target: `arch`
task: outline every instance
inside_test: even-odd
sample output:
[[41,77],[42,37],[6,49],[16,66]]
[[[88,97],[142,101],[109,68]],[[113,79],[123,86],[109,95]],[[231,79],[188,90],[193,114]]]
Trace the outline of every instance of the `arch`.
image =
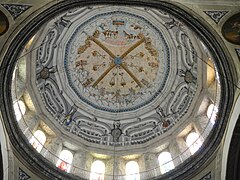
[[23,115],[24,115],[26,111],[26,107],[23,101],[19,100],[20,101],[15,102],[13,106],[15,114],[16,119],[17,121],[21,120]]
[[[239,153],[240,155],[240,148],[236,148],[232,143],[234,143],[233,141],[238,142],[239,138],[236,141],[235,133],[234,132],[236,127],[240,126],[240,116],[239,112],[240,100],[240,96],[239,96],[236,101],[236,103],[233,111],[230,118],[229,127],[226,134],[226,137],[223,148],[222,162],[223,162],[221,166],[222,169],[226,169],[226,171],[222,171],[221,174],[221,179],[227,179],[231,177],[234,180],[236,180],[231,176],[236,175],[232,173],[234,172],[230,172],[228,171],[233,171],[236,170],[232,168],[231,164],[235,163],[237,161],[235,157],[236,155],[236,151],[238,151],[239,149]],[[234,162],[230,159],[230,158],[234,158]],[[231,155],[234,154],[234,156]],[[236,167],[236,165],[233,166]],[[230,152],[233,151],[235,152]]]
[[70,172],[72,160],[73,160],[73,154],[68,150],[62,150],[59,156],[59,158],[56,164],[57,167],[64,171],[69,172]]
[[4,127],[3,120],[0,112],[0,153],[2,157],[2,159],[0,161],[0,166],[2,169],[2,173],[0,169],[0,179],[7,180],[7,179],[11,179],[11,177],[14,177],[8,172],[10,171],[9,168],[10,165],[9,158],[12,154],[9,147],[10,145],[10,144],[7,137],[7,133]]
[[100,161],[101,160],[97,160],[93,162],[91,168],[90,180],[104,180],[105,169],[105,165],[104,162]]
[[45,145],[46,139],[46,135],[41,130],[37,130],[34,134],[30,140],[30,144],[39,152],[42,150],[44,143]]
[[[233,132],[230,137],[226,137],[231,139],[229,143],[230,145],[228,150],[227,159],[222,159],[224,160],[222,164],[226,164],[226,171],[223,171],[225,172],[221,174],[225,174],[225,179],[238,180],[240,175],[240,170],[239,172],[240,164],[240,145],[239,141],[240,135],[239,136],[240,120],[240,115],[238,115],[238,119],[236,123],[233,127],[234,128]],[[238,107],[240,106],[235,106]]]
[[209,121],[213,124],[215,124],[216,117],[217,115],[218,109],[214,104],[210,104],[208,107],[207,112],[207,117],[211,120]]
[[199,136],[196,132],[192,132],[188,134],[186,140],[187,145],[192,155],[201,147],[202,143],[202,142],[200,138],[200,134]]
[[168,152],[163,152],[159,154],[158,159],[161,173],[163,174],[173,169],[174,169],[174,165],[173,163],[171,154]]
[[126,170],[125,168],[126,176],[126,180],[140,180],[139,167],[138,163],[135,161],[129,161],[126,165]]

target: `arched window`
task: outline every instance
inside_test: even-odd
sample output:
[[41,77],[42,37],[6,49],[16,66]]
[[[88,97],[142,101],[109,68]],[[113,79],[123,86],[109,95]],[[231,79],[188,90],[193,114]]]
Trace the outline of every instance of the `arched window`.
[[126,180],[140,180],[139,167],[138,163],[135,161],[129,161],[126,165]]
[[207,117],[209,118],[211,123],[214,124],[215,124],[216,117],[217,115],[218,109],[214,104],[210,104],[207,110]]
[[40,130],[37,130],[34,134],[30,140],[30,144],[39,152],[42,150],[43,146],[44,145],[46,141],[46,137],[44,133]]
[[57,162],[56,166],[62,170],[68,172],[70,172],[71,164],[73,159],[73,155],[70,151],[66,150],[62,150],[60,154],[59,159]]
[[104,180],[105,166],[105,165],[102,161],[98,160],[97,160],[93,162],[91,168],[90,180]]
[[163,152],[159,154],[158,159],[161,172],[163,174],[175,168],[174,167],[174,166],[171,155],[169,152]]
[[189,134],[188,135],[186,139],[187,146],[188,146],[191,153],[192,154],[193,154],[201,147],[202,143],[202,142],[199,135],[195,132],[193,132]]
[[19,100],[20,101],[15,102],[13,106],[15,113],[16,119],[17,121],[21,120],[22,116],[24,115],[26,111],[26,107],[23,101]]

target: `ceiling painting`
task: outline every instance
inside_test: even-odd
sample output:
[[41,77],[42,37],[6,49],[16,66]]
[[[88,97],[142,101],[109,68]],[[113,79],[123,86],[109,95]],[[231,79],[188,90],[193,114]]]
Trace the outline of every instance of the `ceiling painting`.
[[203,50],[189,29],[181,22],[165,12],[140,8],[133,8],[122,6],[98,6],[91,8],[82,8],[66,12],[50,21],[34,38],[32,47],[38,49],[31,54],[32,60],[28,67],[33,80],[31,86],[36,98],[36,102],[44,102],[36,105],[45,115],[48,119],[72,134],[78,141],[109,145],[125,146],[135,144],[143,144],[163,134],[180,122],[184,122],[190,114],[189,109],[194,108],[194,104],[203,86],[201,79],[203,72],[207,70],[197,58],[204,55]]

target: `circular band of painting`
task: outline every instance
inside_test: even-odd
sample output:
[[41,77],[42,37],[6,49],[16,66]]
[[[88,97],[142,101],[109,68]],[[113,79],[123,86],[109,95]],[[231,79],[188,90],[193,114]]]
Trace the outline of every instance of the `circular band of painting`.
[[9,26],[9,22],[5,14],[1,11],[0,12],[0,37],[2,35],[8,30]]
[[224,24],[222,28],[222,34],[226,40],[234,44],[240,45],[240,13],[236,14],[230,17]]

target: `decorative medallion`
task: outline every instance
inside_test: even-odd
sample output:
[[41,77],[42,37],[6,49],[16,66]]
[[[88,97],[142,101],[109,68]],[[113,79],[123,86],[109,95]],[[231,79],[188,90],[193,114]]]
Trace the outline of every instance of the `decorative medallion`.
[[217,25],[220,21],[229,11],[216,10],[213,10],[209,11],[202,11],[209,16]]
[[9,24],[8,20],[5,14],[1,11],[0,12],[0,37],[2,35],[8,30]]
[[15,19],[23,13],[32,6],[28,5],[18,4],[0,4],[12,15],[13,19]]
[[47,79],[48,78],[50,73],[49,74],[49,69],[47,68],[43,68],[41,72],[40,73],[40,77],[43,79]]
[[25,173],[19,166],[19,178],[17,179],[22,180],[27,180],[31,178],[27,173]]
[[115,122],[114,125],[114,129],[111,130],[111,134],[113,138],[114,143],[115,142],[118,142],[120,137],[122,133],[122,130],[120,128],[120,122]]
[[236,14],[230,17],[224,24],[222,28],[222,33],[225,39],[230,42],[234,44],[240,45],[240,13],[239,13],[237,14]]
[[185,73],[184,79],[186,83],[193,83],[196,78],[194,78],[194,77],[190,71],[188,69]]

